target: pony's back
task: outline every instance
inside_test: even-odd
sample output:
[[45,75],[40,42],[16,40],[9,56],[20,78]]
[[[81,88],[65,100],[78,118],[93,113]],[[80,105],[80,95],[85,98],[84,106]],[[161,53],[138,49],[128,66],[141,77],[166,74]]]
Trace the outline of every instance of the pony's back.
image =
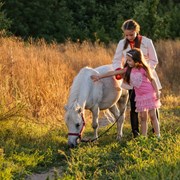
[[117,92],[118,82],[112,77],[102,79],[99,81],[93,82],[91,78],[91,75],[95,75],[104,73],[113,70],[112,65],[105,65],[94,69],[89,67],[86,67],[82,68],[74,79],[71,88],[68,103],[69,107],[70,106],[76,101],[80,102],[81,107],[88,109],[88,108],[92,107],[96,104],[98,104],[100,109],[106,109],[111,103],[111,105],[116,102],[120,95],[120,92]]

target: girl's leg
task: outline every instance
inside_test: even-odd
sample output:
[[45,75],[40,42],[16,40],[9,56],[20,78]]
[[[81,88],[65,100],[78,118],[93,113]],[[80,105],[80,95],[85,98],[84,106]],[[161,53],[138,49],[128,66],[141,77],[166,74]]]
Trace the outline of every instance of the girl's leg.
[[149,114],[151,121],[152,122],[155,133],[159,138],[160,136],[160,128],[159,123],[156,112],[156,109],[152,109],[154,110],[149,110]]
[[139,113],[135,112],[136,107],[135,106],[135,99],[134,101],[135,97],[135,93],[134,88],[133,90],[129,90],[130,105],[131,107],[130,113],[130,117],[132,132],[134,136],[135,137],[139,135],[139,127],[138,114]]
[[[156,109],[156,114],[158,121],[160,120],[159,111],[159,109]],[[155,133],[154,128],[152,128],[152,132]],[[151,121],[151,123],[152,123],[152,122]]]
[[141,124],[141,131],[143,136],[147,136],[147,132],[148,128],[147,123],[148,115],[147,111],[142,111],[144,112],[140,112]]
[[160,120],[159,109],[156,109],[156,115],[158,120]]

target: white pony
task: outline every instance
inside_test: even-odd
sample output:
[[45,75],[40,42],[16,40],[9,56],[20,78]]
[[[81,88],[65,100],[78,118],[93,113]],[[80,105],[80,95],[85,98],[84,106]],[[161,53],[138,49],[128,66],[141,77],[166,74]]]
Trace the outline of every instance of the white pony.
[[75,78],[71,87],[68,102],[64,109],[66,110],[65,117],[65,121],[68,128],[68,144],[70,148],[77,146],[77,140],[80,139],[85,125],[84,114],[86,109],[91,110],[93,117],[92,126],[94,130],[94,138],[98,138],[98,119],[99,111],[102,110],[109,109],[112,114],[114,115],[115,119],[119,118],[117,122],[117,139],[120,139],[122,136],[122,132],[123,124],[125,117],[126,104],[128,99],[128,95],[127,91],[119,88],[119,83],[114,77],[110,77],[102,79],[96,82],[93,82],[90,76],[93,75],[113,70],[111,65],[104,65],[94,69],[87,67],[82,68]]

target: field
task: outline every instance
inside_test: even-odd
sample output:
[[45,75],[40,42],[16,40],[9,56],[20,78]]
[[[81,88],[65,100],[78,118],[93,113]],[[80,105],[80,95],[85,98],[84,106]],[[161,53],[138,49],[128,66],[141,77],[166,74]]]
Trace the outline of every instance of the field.
[[[30,39],[28,43],[14,37],[9,38],[0,38],[0,100],[0,179],[4,180],[17,179],[17,180],[38,178],[38,180],[45,179],[61,179],[65,180],[74,179],[104,179],[111,180],[128,179],[171,180],[180,179],[180,93],[180,65],[179,61],[180,53],[180,41],[173,41],[169,40],[156,42],[155,45],[159,60],[157,71],[163,87],[161,100],[162,102],[162,107],[160,111],[161,139],[155,139],[149,127],[148,138],[140,137],[136,139],[132,139],[128,109],[124,128],[124,137],[120,143],[115,138],[116,127],[113,127],[109,132],[96,142],[92,143],[81,143],[78,148],[71,150],[67,148],[67,129],[64,122],[64,105],[66,104],[70,87],[75,76],[83,66],[95,67],[106,64],[110,64],[117,45],[111,43],[108,47],[102,44],[91,44],[90,42],[74,43],[68,41],[64,44],[48,44],[41,40],[35,42]],[[92,136],[91,120],[91,116],[87,110],[86,118],[87,124],[84,135],[87,136]],[[109,125],[100,128],[99,133],[103,132]]]

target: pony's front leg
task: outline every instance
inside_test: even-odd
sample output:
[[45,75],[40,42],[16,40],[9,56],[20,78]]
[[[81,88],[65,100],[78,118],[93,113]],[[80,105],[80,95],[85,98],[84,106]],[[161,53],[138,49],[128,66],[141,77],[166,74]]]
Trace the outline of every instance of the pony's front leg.
[[120,140],[121,140],[121,139],[123,135],[123,128],[125,117],[124,115],[120,115],[120,116],[117,122],[117,139]]
[[98,106],[94,106],[91,110],[93,117],[92,123],[92,127],[94,130],[94,138],[98,138],[98,129],[99,125],[98,121],[99,111],[99,107]]

